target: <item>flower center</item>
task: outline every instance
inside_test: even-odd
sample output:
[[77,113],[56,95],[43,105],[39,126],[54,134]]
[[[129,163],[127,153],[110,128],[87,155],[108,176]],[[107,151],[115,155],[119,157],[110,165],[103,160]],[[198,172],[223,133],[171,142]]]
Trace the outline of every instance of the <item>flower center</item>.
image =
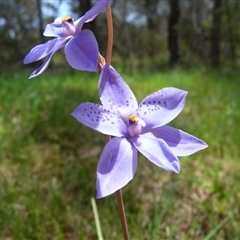
[[66,17],[59,17],[55,19],[54,23],[57,24],[62,24],[66,22],[72,23],[73,22],[73,18],[69,16],[64,16]]
[[131,137],[133,137],[133,136],[141,134],[142,128],[143,127],[146,125],[144,121],[142,119],[135,115],[131,115],[129,118],[129,121],[128,132]]
[[63,27],[63,32],[64,36],[71,36],[75,34],[74,18],[73,20],[73,18],[69,16],[64,16],[66,17],[59,17],[55,19],[54,24],[59,26],[62,27]]
[[135,115],[131,115],[129,118],[129,123],[134,124],[134,123],[138,123],[140,119],[139,117]]

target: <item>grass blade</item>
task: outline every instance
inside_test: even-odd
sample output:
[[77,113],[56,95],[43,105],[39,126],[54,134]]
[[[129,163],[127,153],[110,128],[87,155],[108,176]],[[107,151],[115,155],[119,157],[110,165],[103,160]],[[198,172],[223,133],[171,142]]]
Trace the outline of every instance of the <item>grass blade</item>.
[[204,239],[205,240],[210,240],[223,226],[228,222],[229,218],[229,216],[228,216],[222,221],[211,231],[209,233]]
[[96,227],[98,238],[99,240],[103,240],[103,237],[100,223],[99,218],[99,217],[98,213],[95,199],[92,196],[91,201],[91,202],[93,210],[94,216]]

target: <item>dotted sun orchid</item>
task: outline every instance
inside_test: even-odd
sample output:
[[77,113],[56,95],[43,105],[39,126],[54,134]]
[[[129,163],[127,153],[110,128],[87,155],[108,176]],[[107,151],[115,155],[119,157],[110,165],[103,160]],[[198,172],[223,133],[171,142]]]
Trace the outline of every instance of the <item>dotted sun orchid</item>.
[[101,155],[97,169],[97,198],[101,198],[111,194],[120,189],[133,179],[138,163],[137,150],[145,156],[149,160],[156,165],[168,171],[180,173],[180,163],[177,156],[186,156],[194,153],[207,147],[207,144],[201,140],[183,131],[166,125],[178,115],[183,110],[187,92],[176,88],[164,88],[144,98],[139,105],[132,91],[117,72],[110,65],[105,65],[102,70],[99,81],[99,92],[102,105],[87,102],[79,105],[72,114],[78,121],[91,128],[104,134],[114,136],[106,145]]
[[98,71],[97,64],[99,52],[98,48],[98,44],[96,39],[93,33],[89,30],[82,30],[83,24],[92,21],[106,6],[111,0],[98,0],[96,4],[82,17],[75,21],[69,16],[62,18],[58,18],[52,23],[47,25],[45,30],[43,34],[49,37],[56,37],[43,44],[35,46],[24,58],[24,64],[32,63],[41,59],[47,56],[47,57],[44,63],[30,75],[30,78],[37,76],[43,72],[48,66],[55,52],[61,48],[65,47],[64,50],[67,61],[71,67],[78,70],[91,71],[91,72]]

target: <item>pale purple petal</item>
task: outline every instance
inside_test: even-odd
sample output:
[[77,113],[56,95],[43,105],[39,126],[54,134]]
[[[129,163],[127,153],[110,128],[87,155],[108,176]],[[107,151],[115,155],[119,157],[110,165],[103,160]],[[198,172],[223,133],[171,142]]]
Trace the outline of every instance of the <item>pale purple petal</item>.
[[178,159],[173,153],[167,144],[161,139],[146,136],[142,135],[137,136],[139,137],[135,137],[131,138],[132,141],[136,148],[147,158],[153,163],[158,166],[168,171],[179,173],[180,171],[180,163]]
[[49,23],[51,24],[47,24],[44,32],[43,35],[49,37],[65,37],[64,28],[62,24]]
[[128,121],[128,119],[131,114],[135,114],[138,107],[138,104],[134,94],[133,93],[127,84],[113,67],[106,64],[105,64],[102,70],[99,80],[99,91],[100,99],[102,103],[104,106],[109,108],[120,112],[122,117],[125,121]]
[[96,39],[93,33],[89,30],[83,30],[71,39],[68,43],[65,48],[65,55],[68,62],[70,66],[74,68],[74,69],[87,71],[94,72],[98,71],[97,66],[98,57],[99,53],[97,40]]
[[[82,21],[83,17],[82,15],[82,17],[78,19],[75,21],[74,20],[75,31],[77,28],[78,24],[82,24],[79,22],[83,22],[82,25],[85,23]],[[80,29],[79,28],[77,32],[80,32],[82,30]]]
[[108,142],[104,149],[99,161],[97,169],[97,198],[101,198],[109,195],[115,192],[123,187],[128,184],[128,182],[132,180],[136,172],[137,166],[137,152],[135,148],[127,139],[123,138],[119,138],[117,137]]
[[40,67],[34,71],[32,73],[29,78],[32,78],[37,76],[41,74],[48,66],[55,52],[61,48],[64,47],[64,46],[68,40],[68,39],[63,40],[65,41],[60,41],[56,42],[55,46],[53,48],[51,53]]
[[146,125],[143,131],[147,131],[150,129],[162,126],[168,123],[174,119],[183,109],[187,93],[188,92],[175,88],[164,88],[148,96],[141,102],[139,106],[138,113],[139,117],[145,121]]
[[82,27],[85,22],[89,22],[93,20],[94,20],[94,19],[100,12],[104,10],[107,5],[110,1],[111,0],[98,0],[96,4],[88,11],[86,12],[79,22],[76,28],[78,30],[76,31],[81,31]]
[[123,121],[119,116],[107,109],[100,105],[92,103],[82,103],[76,108],[72,114],[76,119],[85,125],[95,130],[107,135],[116,136],[126,136],[127,132],[127,127]]
[[64,46],[67,38],[58,39],[56,38],[51,40],[50,40],[43,44],[35,46],[25,57],[23,61],[25,65],[26,64],[30,64],[29,63],[37,61],[45,57],[57,49],[58,49]]
[[157,128],[151,130],[152,133],[155,137],[163,139],[168,145],[172,151],[176,156],[187,156],[192,154],[200,150],[207,148],[208,146],[205,142],[185,132],[175,128],[168,126],[165,126]]

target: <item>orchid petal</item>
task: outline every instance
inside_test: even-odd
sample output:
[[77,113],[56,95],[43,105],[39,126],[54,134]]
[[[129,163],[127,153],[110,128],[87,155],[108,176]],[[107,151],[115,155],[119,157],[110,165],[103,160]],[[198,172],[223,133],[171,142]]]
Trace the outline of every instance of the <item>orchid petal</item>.
[[47,24],[44,32],[43,35],[47,37],[65,37],[66,35],[64,33],[64,26],[61,24],[49,23],[51,24]]
[[56,39],[58,38],[47,41],[46,43],[35,46],[25,57],[23,61],[25,65],[26,64],[30,64],[29,63],[37,61],[45,57],[51,53],[57,48],[58,49],[62,47],[66,41],[66,38],[58,39],[60,38]]
[[185,132],[175,128],[168,126],[164,126],[150,130],[155,137],[163,139],[167,144],[170,148],[173,153],[177,156],[187,156],[192,154],[200,150],[207,148],[208,146],[205,142]]
[[41,74],[48,66],[55,52],[61,48],[66,44],[67,39],[65,39],[65,42],[57,42],[57,43],[54,47],[51,53],[40,67],[34,71],[32,73],[29,78],[32,78],[37,76]]
[[125,136],[127,133],[127,128],[125,124],[119,116],[100,105],[91,103],[82,103],[75,109],[71,115],[77,119],[78,121],[91,128],[104,134],[114,136]]
[[77,29],[77,27],[80,23],[82,25],[85,23],[81,20],[83,19],[83,15],[82,17],[78,19],[75,21],[74,20],[74,24],[73,22],[75,28],[75,32],[77,33],[81,32],[82,29]]
[[100,99],[102,103],[104,106],[117,111],[120,112],[122,117],[125,121],[126,122],[131,114],[135,114],[136,111],[138,107],[138,104],[134,94],[133,93],[127,84],[113,67],[106,64],[105,64],[102,70],[99,80],[99,91]]
[[188,92],[175,88],[164,88],[148,96],[140,103],[138,111],[137,111],[140,118],[146,123],[146,127],[144,129],[145,132],[150,129],[162,126],[168,123],[174,119],[183,109],[187,93]]
[[96,39],[93,33],[89,30],[83,30],[72,38],[68,43],[65,48],[65,55],[69,65],[75,69],[80,70],[95,72],[98,71],[97,66],[98,57],[99,53],[97,40]]
[[63,27],[60,28],[58,24],[57,26],[53,23],[49,23],[51,24],[47,24],[44,32],[43,33],[44,36],[49,37],[60,37],[63,33]]
[[91,21],[95,19],[95,18],[100,12],[104,10],[107,5],[110,1],[111,0],[98,0],[96,4],[88,11],[87,11],[78,23],[76,27],[77,31],[81,31],[83,24]]
[[137,166],[137,152],[133,145],[125,138],[114,138],[109,142],[108,142],[103,151],[98,164],[97,171],[97,198],[101,198],[109,195],[115,192],[125,186],[128,182],[132,180],[136,172]]
[[179,173],[180,171],[180,163],[178,159],[173,153],[169,147],[162,139],[154,138],[150,138],[146,136],[142,135],[137,136],[139,137],[135,137],[131,138],[132,141],[135,147],[147,158],[153,163],[159,167],[160,167],[168,171]]

